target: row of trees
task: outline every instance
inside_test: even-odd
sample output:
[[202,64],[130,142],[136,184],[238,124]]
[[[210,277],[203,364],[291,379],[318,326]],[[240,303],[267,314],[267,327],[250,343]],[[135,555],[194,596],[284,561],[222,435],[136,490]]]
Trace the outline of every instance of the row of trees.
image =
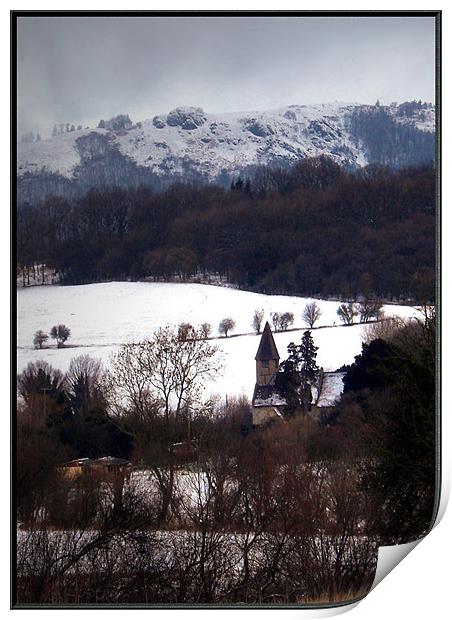
[[[367,323],[371,320],[378,320],[382,318],[381,303],[367,301],[359,304],[348,303],[340,305],[337,311],[338,316],[344,324],[353,324],[355,316],[359,316],[361,322]],[[294,314],[290,312],[281,313],[275,312],[271,316],[274,331],[286,331],[294,322]],[[56,341],[57,347],[61,348],[71,335],[71,331],[64,323],[52,327],[50,331],[50,337]],[[321,315],[321,311],[316,302],[311,302],[306,305],[302,315],[303,320],[312,328]],[[221,320],[218,326],[218,333],[226,338],[231,330],[235,330],[236,322],[230,316]],[[34,335],[33,342],[35,348],[42,349],[49,338],[48,334],[41,330],[37,330]],[[252,325],[257,334],[261,333],[264,317],[264,310],[256,310],[253,316]],[[196,337],[207,339],[211,336],[212,326],[205,321],[196,333]],[[193,326],[188,323],[182,323],[179,327],[179,332],[189,333]]]
[[355,318],[359,316],[360,323],[367,323],[374,320],[381,320],[383,316],[382,303],[377,301],[365,300],[364,302],[358,303],[349,302],[341,304],[337,310],[337,314],[339,318],[344,325],[350,325],[354,323]]
[[[383,316],[382,303],[377,301],[369,300],[357,303],[352,302],[340,304],[337,310],[337,315],[344,325],[352,325],[357,316],[361,323],[367,323],[374,320],[381,320]],[[316,301],[312,301],[307,303],[302,313],[301,317],[303,321],[308,327],[312,329],[321,317],[322,313],[320,308]],[[285,331],[294,324],[294,314],[291,312],[278,313],[280,312],[274,312],[270,315],[274,331]],[[261,333],[264,317],[264,310],[256,310],[253,315],[252,326],[257,334]]]
[[[65,342],[67,341],[70,336],[71,332],[67,326],[63,324],[59,324],[52,327],[50,331],[50,337],[56,341],[58,349],[59,348],[63,347]],[[41,330],[37,330],[34,335],[33,339],[33,343],[35,348],[42,349],[45,344],[49,338],[48,334]]]
[[113,279],[145,279],[192,278],[204,273],[217,273],[240,286],[261,292],[355,299],[360,295],[368,298],[433,299],[435,274],[435,174],[431,167],[391,171],[373,167],[356,173],[346,172],[325,158],[301,161],[291,171],[259,170],[251,181],[251,193],[210,186],[177,185],[157,195],[145,188],[92,190],[80,199],[51,198],[40,204],[21,204],[18,211],[18,265],[25,271],[34,264],[45,264],[59,272],[63,283],[80,283]]
[[58,124],[54,124],[52,131],[52,137],[53,137],[67,133],[73,132],[77,130],[78,131],[82,129],[82,125],[77,125],[77,128],[74,124],[66,123],[60,123]]
[[[98,124],[98,128],[107,129],[111,130],[116,131],[124,129],[128,129],[132,127],[132,122],[128,114],[119,114],[114,116],[108,120],[101,119]],[[137,124],[141,127],[141,123]]]

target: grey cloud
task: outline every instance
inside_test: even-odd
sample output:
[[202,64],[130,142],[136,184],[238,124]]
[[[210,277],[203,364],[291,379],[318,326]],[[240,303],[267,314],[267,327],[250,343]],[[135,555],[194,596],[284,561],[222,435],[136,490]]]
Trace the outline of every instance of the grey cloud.
[[137,121],[169,110],[179,105],[195,105],[211,112],[272,108],[295,103],[302,104],[336,100],[372,103],[377,99],[384,102],[418,99],[434,101],[434,18],[320,17],[229,17],[143,17],[138,18],[48,17],[18,18],[18,114],[19,132],[32,130],[47,133],[55,121],[94,125],[99,120],[124,111]]

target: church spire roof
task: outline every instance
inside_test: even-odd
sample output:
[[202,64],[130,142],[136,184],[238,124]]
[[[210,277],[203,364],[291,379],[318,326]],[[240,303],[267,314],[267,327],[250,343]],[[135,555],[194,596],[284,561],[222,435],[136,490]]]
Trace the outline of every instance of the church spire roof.
[[255,359],[256,360],[279,360],[279,354],[275,344],[272,332],[269,323],[267,321],[263,332]]

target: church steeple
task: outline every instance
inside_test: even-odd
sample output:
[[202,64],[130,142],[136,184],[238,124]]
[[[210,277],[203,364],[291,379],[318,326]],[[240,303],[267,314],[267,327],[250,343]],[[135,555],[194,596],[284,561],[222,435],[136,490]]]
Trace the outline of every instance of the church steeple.
[[256,384],[259,386],[274,385],[275,376],[279,366],[279,354],[277,350],[269,323],[267,320],[255,358],[256,362]]

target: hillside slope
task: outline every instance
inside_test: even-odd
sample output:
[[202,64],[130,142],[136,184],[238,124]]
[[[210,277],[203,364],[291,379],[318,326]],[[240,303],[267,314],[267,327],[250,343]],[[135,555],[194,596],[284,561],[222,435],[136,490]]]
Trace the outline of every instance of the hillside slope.
[[39,142],[19,143],[17,168],[19,200],[35,201],[52,194],[77,195],[92,187],[111,185],[132,186],[144,184],[158,190],[177,180],[212,182],[228,185],[234,176],[251,174],[258,165],[287,166],[302,158],[326,155],[342,166],[356,168],[375,163],[396,167],[423,163],[434,159],[434,109],[432,105],[412,102],[391,106],[348,104],[294,105],[270,111],[218,114],[209,114],[196,107],[179,107],[165,114],[133,124],[125,114],[102,123],[100,127],[67,132]]
[[[309,299],[293,296],[265,295],[228,288],[195,284],[111,282],[81,286],[47,286],[19,289],[17,293],[18,309],[17,371],[21,372],[28,363],[43,359],[56,368],[66,371],[72,358],[81,355],[88,355],[101,359],[108,366],[109,356],[118,350],[122,343],[150,337],[155,330],[167,324],[174,325],[188,321],[197,326],[207,320],[212,326],[212,336],[217,336],[218,322],[227,316],[233,317],[237,326],[231,334],[248,334],[241,336],[215,339],[211,341],[220,348],[224,366],[221,376],[207,385],[207,393],[215,393],[223,396],[244,394],[251,397],[255,381],[255,358],[260,336],[250,334],[253,314],[256,309],[264,309],[265,320],[270,320],[272,312],[294,312],[294,328],[306,328],[300,316]],[[338,302],[317,300],[322,313],[318,326],[331,326],[313,331],[314,342],[319,348],[317,362],[327,370],[334,370],[342,365],[351,363],[361,351],[363,325],[341,327],[336,314]],[[53,324],[65,323],[72,331],[66,348],[59,349],[53,344],[39,351],[33,348],[33,335],[39,328],[48,332]],[[282,360],[286,357],[288,343],[301,341],[302,331],[275,333],[275,341]],[[393,315],[406,318],[420,315],[413,306],[387,305],[384,309],[387,316]]]

